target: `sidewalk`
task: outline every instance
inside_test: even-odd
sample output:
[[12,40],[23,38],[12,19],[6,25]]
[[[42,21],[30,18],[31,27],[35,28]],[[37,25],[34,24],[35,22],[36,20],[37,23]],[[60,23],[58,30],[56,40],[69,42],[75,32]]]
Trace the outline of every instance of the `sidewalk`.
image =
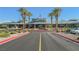
[[79,43],[79,39],[78,41],[77,39],[79,36],[78,36],[71,34],[61,32],[55,33],[57,32],[53,32],[53,33],[61,36],[69,40],[73,41],[77,43]]
[[21,33],[13,34],[8,37],[2,38],[0,38],[0,45],[1,45],[10,41],[23,36],[29,34],[29,32],[24,32],[26,33]]

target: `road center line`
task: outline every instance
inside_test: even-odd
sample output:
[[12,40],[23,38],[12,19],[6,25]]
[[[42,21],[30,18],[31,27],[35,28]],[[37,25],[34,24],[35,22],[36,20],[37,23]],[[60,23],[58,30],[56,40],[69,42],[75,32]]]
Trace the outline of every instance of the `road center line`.
[[41,51],[41,32],[40,34],[39,45],[39,51]]

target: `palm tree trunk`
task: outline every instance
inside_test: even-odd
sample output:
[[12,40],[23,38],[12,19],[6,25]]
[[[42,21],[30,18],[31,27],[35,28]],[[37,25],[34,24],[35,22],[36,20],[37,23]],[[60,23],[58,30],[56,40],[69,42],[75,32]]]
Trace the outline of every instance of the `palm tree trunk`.
[[47,23],[45,21],[46,25],[45,23],[45,29],[47,29]]
[[30,15],[29,17],[29,23],[30,21]]
[[53,22],[52,21],[53,17],[51,15],[51,32],[53,29]]
[[30,16],[28,16],[28,21],[29,19],[28,24],[28,30],[30,27],[30,23],[29,25],[30,21]]
[[25,32],[25,16],[23,19],[23,32]]
[[55,16],[56,20],[56,32],[58,32],[58,16]]
[[34,29],[36,29],[36,24],[34,24]]
[[52,24],[52,15],[51,17],[51,26]]

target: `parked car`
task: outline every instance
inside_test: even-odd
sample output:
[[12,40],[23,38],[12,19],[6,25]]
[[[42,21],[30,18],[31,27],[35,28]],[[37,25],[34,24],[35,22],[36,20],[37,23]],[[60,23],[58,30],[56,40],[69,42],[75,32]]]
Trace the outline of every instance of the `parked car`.
[[77,34],[79,34],[79,28],[74,28],[70,30],[70,33]]

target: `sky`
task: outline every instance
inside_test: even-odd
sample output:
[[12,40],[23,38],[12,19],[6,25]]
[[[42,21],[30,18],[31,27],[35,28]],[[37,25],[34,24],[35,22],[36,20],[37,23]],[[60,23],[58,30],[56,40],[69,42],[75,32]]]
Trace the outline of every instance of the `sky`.
[[[19,11],[18,10],[22,7],[0,7],[0,23],[7,22],[15,21],[15,22],[21,19],[21,17]],[[61,10],[60,17],[59,15],[59,20],[60,22],[69,20],[70,19],[79,19],[79,8],[77,7],[72,7],[74,8],[68,7],[62,7]],[[31,19],[34,18],[36,18],[40,16],[40,15],[45,18],[46,18],[47,21],[50,22],[50,17],[47,15],[55,8],[51,7],[26,7],[26,9],[32,13]],[[53,20],[55,23],[55,18]]]

